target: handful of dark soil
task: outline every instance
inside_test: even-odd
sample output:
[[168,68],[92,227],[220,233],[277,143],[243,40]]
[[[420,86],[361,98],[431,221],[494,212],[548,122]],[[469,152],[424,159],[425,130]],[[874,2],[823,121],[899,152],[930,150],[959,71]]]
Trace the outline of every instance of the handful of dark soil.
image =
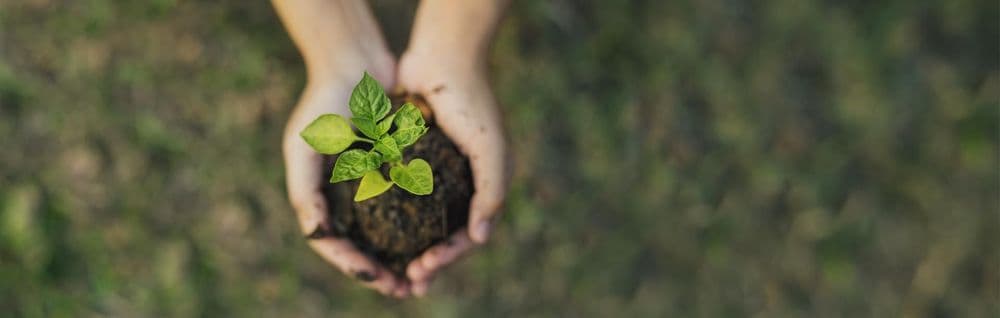
[[[469,201],[474,190],[468,160],[434,122],[432,114],[423,99],[418,96],[398,96],[391,96],[394,110],[407,101],[415,104],[421,111],[429,127],[427,133],[403,153],[404,163],[418,157],[429,162],[434,173],[434,190],[430,195],[422,196],[412,194],[398,187],[393,187],[381,195],[361,202],[354,202],[352,198],[358,187],[359,180],[324,185],[323,192],[330,206],[328,227],[332,236],[349,238],[358,249],[382,264],[399,277],[404,277],[407,264],[433,245],[445,240],[453,233],[467,224]],[[324,164],[326,173],[325,179],[329,179],[337,156],[326,156]],[[382,174],[387,174],[388,167],[383,167]]]

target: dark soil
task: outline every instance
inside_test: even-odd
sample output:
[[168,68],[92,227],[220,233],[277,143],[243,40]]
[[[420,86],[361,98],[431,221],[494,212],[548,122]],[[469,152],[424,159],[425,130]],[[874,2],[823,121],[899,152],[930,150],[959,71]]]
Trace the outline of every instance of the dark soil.
[[[414,195],[396,186],[376,197],[360,202],[353,202],[353,196],[358,186],[359,180],[324,185],[324,193],[330,205],[329,235],[337,237],[347,237],[362,251],[382,264],[399,277],[404,277],[406,265],[432,245],[445,241],[450,235],[466,225],[470,198],[474,190],[468,160],[451,141],[433,122],[433,116],[420,97],[393,98],[395,108],[405,100],[413,102],[422,110],[430,128],[428,132],[412,146],[404,150],[404,162],[408,162],[414,158],[422,158],[430,163],[434,176],[434,189],[432,194],[424,196]],[[327,156],[325,163],[326,179],[329,179],[336,156]],[[388,165],[383,165],[383,175],[388,176]]]

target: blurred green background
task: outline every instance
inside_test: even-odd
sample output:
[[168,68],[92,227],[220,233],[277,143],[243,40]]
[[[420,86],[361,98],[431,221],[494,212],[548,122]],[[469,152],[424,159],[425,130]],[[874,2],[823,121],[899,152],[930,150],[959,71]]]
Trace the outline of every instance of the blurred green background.
[[[493,48],[493,79],[507,119],[516,169],[506,211],[493,241],[440,276],[426,299],[398,301],[377,296],[334,270],[307,248],[284,194],[279,134],[305,80],[302,62],[267,1],[214,1],[4,0],[0,6],[0,317],[172,316],[367,317],[392,316],[708,316],[1000,316],[1000,220],[998,216],[998,122],[1000,118],[1000,6],[997,1],[822,1],[816,0],[706,1],[515,1]],[[399,0],[371,2],[397,53],[404,47],[416,2]]]

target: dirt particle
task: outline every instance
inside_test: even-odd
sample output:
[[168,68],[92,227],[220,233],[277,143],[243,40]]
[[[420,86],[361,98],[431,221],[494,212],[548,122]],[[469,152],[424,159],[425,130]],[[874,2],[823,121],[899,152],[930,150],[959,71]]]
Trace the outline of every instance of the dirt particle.
[[314,231],[306,236],[307,239],[319,239],[327,237],[332,236],[330,232],[326,230],[324,226],[318,224]]
[[440,93],[445,90],[445,85],[441,84],[438,85],[432,89],[432,93],[436,94]]
[[371,273],[367,271],[359,271],[354,274],[355,278],[361,281],[366,282],[371,282],[375,280],[375,276]]

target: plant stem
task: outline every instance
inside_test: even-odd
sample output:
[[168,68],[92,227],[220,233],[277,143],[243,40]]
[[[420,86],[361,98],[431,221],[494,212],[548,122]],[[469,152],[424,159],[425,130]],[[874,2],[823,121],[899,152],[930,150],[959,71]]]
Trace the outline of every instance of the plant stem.
[[361,137],[356,137],[356,140],[359,141],[366,142],[374,145],[375,141],[367,138]]

